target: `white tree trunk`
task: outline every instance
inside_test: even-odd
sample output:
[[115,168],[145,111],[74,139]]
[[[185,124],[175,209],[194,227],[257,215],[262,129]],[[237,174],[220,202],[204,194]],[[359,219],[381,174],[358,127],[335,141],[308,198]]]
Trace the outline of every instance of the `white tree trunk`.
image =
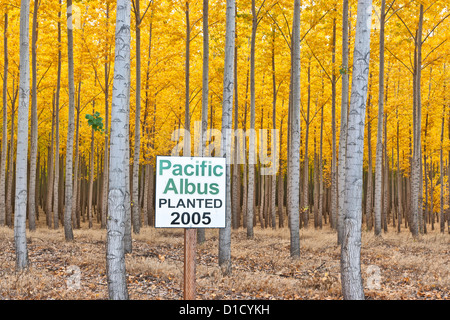
[[33,17],[32,40],[32,71],[33,75],[32,80],[32,93],[31,114],[30,147],[30,164],[29,189],[28,210],[29,230],[31,231],[36,229],[35,219],[36,221],[36,170],[37,164],[38,142],[38,130],[37,107],[37,66],[36,53],[37,31],[37,14],[39,3],[40,2],[36,1],[34,2]]
[[125,167],[128,166],[127,155],[127,114],[129,99],[130,73],[130,2],[125,0],[117,0],[117,7],[115,42],[115,57],[113,90],[111,108],[111,131],[109,179],[107,233],[106,257],[109,299],[120,300],[128,299],[128,295],[125,266],[124,235],[125,235],[127,187]]
[[73,240],[72,219],[72,208],[73,186],[73,147],[75,128],[74,114],[75,104],[74,68],[73,45],[73,36],[72,13],[72,0],[67,0],[67,21],[68,43],[68,75],[69,97],[68,131],[67,135],[66,152],[65,177],[65,199],[64,222],[64,226],[65,240],[68,241]]
[[8,131],[7,128],[7,96],[8,62],[8,49],[7,42],[8,19],[8,15],[9,14],[5,13],[4,18],[4,62],[3,85],[3,98],[2,102],[3,112],[3,121],[2,144],[2,148],[0,170],[0,181],[3,181],[0,184],[0,226],[5,225],[6,217],[6,205],[5,198],[6,188],[6,184],[7,144],[8,141],[7,136]]
[[136,235],[140,233],[140,218],[141,212],[139,204],[139,177],[140,143],[140,124],[141,102],[141,56],[140,47],[141,39],[140,25],[141,21],[140,10],[140,1],[136,0],[135,3],[136,33],[136,85],[135,108],[135,126],[134,149],[132,179],[133,180],[132,187],[132,206],[133,231]]
[[29,55],[29,15],[30,9],[29,4],[29,0],[22,0],[20,12],[20,72],[19,95],[18,117],[16,167],[15,207],[14,212],[14,235],[16,255],[16,269],[19,271],[28,267],[28,254],[26,238],[26,222],[27,200],[27,176],[28,154],[28,122],[29,108],[30,86],[30,77],[29,70],[30,66]]
[[343,210],[345,198],[345,160],[347,136],[347,121],[348,115],[347,115],[349,95],[348,91],[349,87],[348,60],[348,0],[343,0],[343,21],[342,30],[343,34],[342,39],[342,71],[341,112],[340,134],[338,160],[338,235],[338,244],[342,244],[343,224]]
[[352,76],[352,86],[350,106],[348,117],[348,127],[345,181],[344,228],[341,256],[341,266],[342,292],[345,299],[364,299],[363,285],[361,275],[360,257],[361,245],[362,190],[363,186],[364,129],[370,52],[370,37],[372,4],[372,0],[359,0],[358,2],[353,71]]
[[413,112],[414,115],[413,120],[413,153],[411,167],[411,218],[410,227],[412,234],[415,238],[419,236],[419,218],[422,213],[422,202],[419,200],[422,198],[419,193],[421,188],[419,187],[422,183],[421,174],[421,95],[420,92],[422,60],[421,56],[422,38],[423,10],[423,4],[420,5],[419,21],[417,33],[415,41],[416,43],[414,68],[414,79],[413,84],[414,88],[413,93],[414,97]]
[[226,211],[225,228],[219,229],[219,265],[223,274],[231,274],[231,183],[231,174],[230,170],[231,150],[231,136],[233,104],[234,82],[234,64],[235,42],[235,0],[227,0],[226,7],[226,32],[225,55],[224,71],[223,94],[222,119],[221,157],[227,158],[226,179],[226,193],[227,197],[226,204]]
[[375,179],[374,209],[374,229],[375,235],[381,235],[382,195],[382,180],[383,144],[384,98],[384,28],[385,6],[385,0],[382,0],[381,9],[380,38],[380,48],[379,46],[380,53],[379,76],[379,87],[378,110],[377,138],[376,149]]
[[289,165],[287,187],[290,196],[288,198],[288,209],[290,225],[290,254],[292,258],[299,258],[300,254],[299,218],[299,190],[300,168],[300,0],[295,0],[294,5],[293,32],[292,53],[292,77],[291,81],[292,87],[292,108],[290,138],[290,154],[288,159]]
[[[199,156],[204,156],[206,147],[206,133],[208,125],[208,111],[209,83],[209,29],[208,25],[209,15],[209,0],[203,0],[203,44],[202,85],[202,101],[201,124],[201,131],[199,144],[199,148],[200,152]],[[202,244],[205,240],[205,229],[199,228],[197,231],[197,242]]]
[[252,33],[251,42],[250,65],[250,93],[251,97],[250,102],[250,106],[251,110],[250,115],[250,132],[249,139],[248,172],[248,182],[247,205],[247,238],[252,239],[254,235],[253,229],[254,209],[254,198],[255,194],[254,190],[255,180],[256,141],[255,130],[255,44],[256,38],[257,18],[255,4],[255,0],[252,0]]

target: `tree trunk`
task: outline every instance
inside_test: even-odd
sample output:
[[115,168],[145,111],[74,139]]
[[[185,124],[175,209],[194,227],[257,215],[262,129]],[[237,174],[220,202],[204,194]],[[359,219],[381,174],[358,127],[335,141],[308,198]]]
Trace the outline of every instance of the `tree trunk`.
[[39,1],[35,0],[34,3],[33,15],[32,32],[32,74],[31,115],[30,146],[30,168],[28,202],[28,218],[30,231],[34,231],[36,228],[36,173],[37,164],[38,142],[38,130],[37,107],[37,64],[36,53],[37,31],[38,22],[37,21],[37,14],[39,5]]
[[[203,0],[203,18],[202,22],[203,24],[202,28],[203,34],[203,43],[202,86],[202,102],[201,121],[200,148],[200,156],[204,157],[206,146],[206,134],[208,126],[208,111],[209,83],[209,29],[208,25],[209,15],[209,0]],[[200,244],[206,241],[204,228],[198,228],[197,231],[197,242]]]
[[367,129],[368,131],[367,133],[368,165],[367,184],[365,214],[366,212],[366,224],[367,230],[371,230],[373,226],[373,168],[372,143],[372,129],[370,111],[371,113],[371,102],[372,98],[371,89],[372,75],[370,72],[369,77],[368,102],[367,103]]
[[7,101],[8,59],[8,40],[7,36],[8,28],[8,13],[6,12],[4,16],[4,32],[3,36],[4,48],[4,58],[3,81],[3,88],[2,95],[3,93],[2,108],[3,120],[2,143],[2,148],[0,170],[0,181],[3,181],[0,184],[0,226],[4,226],[6,219],[6,204],[5,200],[6,182],[6,173],[7,157],[8,141],[7,137],[8,133],[7,118]]
[[68,75],[69,97],[68,126],[66,149],[65,180],[65,198],[64,221],[64,225],[65,241],[73,241],[72,218],[73,177],[73,146],[75,130],[74,116],[75,102],[74,68],[73,41],[72,6],[72,0],[67,0],[67,21],[68,43]]
[[16,270],[19,271],[28,268],[28,254],[26,234],[27,189],[28,142],[28,120],[29,108],[30,86],[30,77],[29,70],[30,66],[29,59],[29,0],[22,0],[20,12],[20,77],[19,90],[18,121],[16,160],[16,179],[15,196],[14,219],[14,237],[16,257]]
[[127,156],[127,117],[126,110],[128,110],[129,99],[130,63],[130,2],[125,0],[117,0],[117,14],[116,19],[115,48],[114,78],[111,111],[111,142],[108,203],[107,236],[106,257],[109,298],[113,300],[128,300],[127,279],[125,265],[125,253],[124,242],[126,218],[127,182],[124,167],[130,165],[126,162]]
[[[80,122],[81,102],[81,85],[82,83],[80,79],[78,85],[77,104],[76,108],[77,110],[75,132],[75,154],[74,156],[75,160],[74,169],[73,188],[72,207],[72,211],[71,215],[73,227],[78,228],[77,224],[76,215],[80,208],[79,203],[80,205],[80,199],[78,195],[79,185],[79,126]],[[92,225],[89,226],[92,227]]]
[[[324,207],[323,203],[324,197],[323,176],[323,125],[324,121],[323,116],[323,111],[324,107],[322,105],[321,110],[321,117],[320,132],[319,153],[318,163],[319,171],[319,193],[318,214],[318,226],[321,230],[322,229],[323,221],[323,207]],[[325,222],[326,224],[326,219]]]
[[91,133],[91,151],[89,161],[90,161],[89,166],[89,187],[88,196],[88,211],[87,209],[88,214],[89,228],[93,227],[92,226],[93,206],[92,202],[93,194],[93,187],[94,167],[94,128],[92,128]]
[[382,170],[383,152],[383,141],[384,94],[384,36],[385,14],[385,0],[382,0],[381,7],[380,32],[380,43],[379,50],[380,54],[379,75],[379,87],[378,110],[377,138],[376,151],[375,178],[374,212],[374,218],[375,226],[374,231],[377,236],[381,235],[382,221],[381,222],[382,210],[382,178],[383,174]]
[[227,158],[226,179],[226,191],[227,197],[225,227],[219,230],[219,265],[223,275],[227,275],[231,274],[231,174],[230,170],[231,148],[231,135],[229,133],[232,127],[233,92],[234,86],[234,61],[235,39],[235,28],[236,8],[235,0],[227,0],[226,7],[226,31],[225,54],[223,90],[222,123],[221,157]]
[[276,230],[276,197],[277,175],[277,171],[281,169],[276,167],[279,163],[279,154],[277,154],[277,148],[278,144],[276,130],[276,108],[277,98],[276,77],[275,70],[276,72],[275,63],[275,27],[273,27],[272,34],[273,32],[272,53],[272,88],[273,92],[272,113],[272,137],[271,154],[273,161],[272,166],[275,168],[272,170],[271,181],[271,213],[272,229]]
[[[240,208],[241,196],[240,187],[241,189],[240,172],[241,144],[241,130],[239,130],[239,102],[238,95],[239,97],[238,76],[238,47],[235,45],[234,66],[234,131],[233,135],[234,143],[234,151],[233,155],[234,159],[233,172],[233,178],[232,182],[233,184],[232,190],[233,194],[233,198],[232,221],[234,229],[238,229],[240,225],[240,219],[241,213]],[[235,31],[235,44],[237,41],[237,34]],[[235,7],[236,13],[235,15],[237,16],[237,7]],[[237,23],[235,19],[235,24]],[[236,25],[235,28],[236,31]]]
[[331,122],[332,130],[332,148],[331,171],[331,208],[330,212],[331,216],[330,222],[333,229],[337,229],[338,219],[338,188],[337,171],[336,138],[336,83],[335,66],[336,44],[336,18],[333,19],[332,38],[332,74],[331,78],[332,94],[332,108],[331,112],[332,116]]
[[346,159],[346,196],[343,239],[341,254],[341,273],[342,291],[344,299],[354,299],[363,300],[364,296],[360,262],[361,241],[362,191],[363,183],[364,127],[370,53],[370,33],[372,4],[371,0],[358,0],[356,32],[352,78],[352,90],[348,122],[347,152]]
[[309,162],[308,147],[309,137],[310,115],[310,109],[311,87],[311,83],[310,79],[311,77],[310,64],[309,60],[307,76],[308,82],[307,92],[308,90],[307,99],[307,103],[306,120],[305,149],[304,163],[303,174],[303,189],[302,187],[303,194],[302,198],[303,204],[301,209],[303,217],[302,216],[304,227],[308,227],[308,218],[310,209],[309,208],[309,175]]
[[279,228],[283,228],[284,226],[284,183],[282,165],[282,141],[283,125],[283,117],[280,121],[280,128],[279,133],[280,131],[279,144],[279,154],[280,160],[279,164],[278,185],[278,204],[277,202],[278,208],[279,224]]
[[411,223],[410,227],[413,237],[416,238],[419,236],[419,220],[422,210],[422,203],[419,202],[420,198],[420,184],[422,183],[421,176],[421,96],[420,92],[422,60],[421,59],[422,34],[423,14],[423,4],[420,4],[419,21],[417,33],[415,40],[416,44],[415,50],[414,71],[413,97],[414,97],[413,111],[414,116],[413,119],[414,123],[413,130],[413,152],[411,170]]
[[292,70],[291,74],[292,96],[292,108],[290,138],[288,180],[288,190],[289,194],[288,209],[290,228],[290,254],[292,258],[300,258],[299,216],[299,192],[300,164],[299,158],[300,154],[300,0],[294,0],[294,6],[292,36],[292,60],[291,64]]
[[250,63],[250,110],[250,126],[249,145],[248,168],[248,182],[247,205],[247,238],[251,240],[254,236],[253,226],[254,212],[254,196],[255,174],[256,136],[255,138],[255,64],[255,48],[256,38],[257,20],[257,16],[255,4],[255,0],[252,0],[252,29],[251,40]]
[[341,75],[342,79],[341,100],[341,114],[340,131],[338,159],[338,244],[342,244],[343,226],[343,213],[345,189],[345,168],[344,170],[346,152],[347,130],[347,115],[349,100],[349,85],[348,62],[348,52],[349,48],[348,41],[348,0],[343,0],[342,48],[342,58]]
[[402,174],[400,170],[400,159],[399,138],[399,128],[398,111],[398,107],[396,111],[397,123],[397,187],[398,199],[397,220],[397,229],[399,233],[401,231],[402,219],[403,209],[402,184],[403,186],[402,179]]
[[7,182],[6,207],[6,224],[9,228],[13,226],[12,220],[13,210],[13,197],[14,169],[14,160],[15,142],[14,138],[15,126],[16,103],[19,90],[15,83],[15,77],[13,77],[13,97],[11,105],[11,129],[9,151],[9,157],[7,171],[8,171]]
[[[445,93],[444,96],[444,100],[442,116],[441,125],[441,130],[440,153],[440,232],[444,234],[445,226],[445,222],[444,199],[444,182],[443,178],[444,170],[443,165],[444,167],[443,160],[443,149],[444,133],[444,129],[446,109],[445,98]],[[443,84],[444,94],[446,91],[446,83],[445,79]],[[445,73],[445,63],[444,65],[444,75]]]
[[135,113],[135,124],[134,147],[132,179],[132,203],[131,207],[132,209],[133,231],[136,235],[140,233],[140,218],[139,195],[139,174],[140,152],[140,127],[141,105],[141,37],[140,26],[141,22],[140,5],[140,0],[135,0],[135,14],[136,26],[135,30],[136,38],[136,80]]
[[[108,57],[105,57],[104,70],[104,89],[105,111],[105,134],[103,166],[102,196],[101,207],[101,227],[102,229],[106,228],[107,222],[108,200],[109,186],[108,188],[109,178],[109,158],[110,160],[109,151],[109,97],[109,83],[110,65]],[[110,12],[109,2],[106,2],[106,32],[108,35],[109,29],[109,10]]]

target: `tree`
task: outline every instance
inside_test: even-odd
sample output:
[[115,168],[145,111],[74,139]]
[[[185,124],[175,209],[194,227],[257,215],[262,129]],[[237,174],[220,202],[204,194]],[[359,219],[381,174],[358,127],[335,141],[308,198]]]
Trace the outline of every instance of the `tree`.
[[295,0],[294,5],[292,36],[291,84],[292,96],[292,103],[290,125],[290,145],[288,159],[288,174],[287,189],[289,194],[287,207],[290,224],[290,254],[292,258],[300,258],[300,252],[299,219],[299,197],[300,161],[300,82],[300,0]]
[[92,203],[93,192],[94,164],[94,132],[104,132],[103,123],[103,118],[100,117],[100,113],[95,111],[95,99],[93,102],[93,115],[88,114],[84,117],[88,120],[88,125],[92,127],[91,134],[91,151],[89,159],[89,181],[88,204],[88,214],[89,224],[91,227],[92,221],[93,212]]
[[38,145],[38,131],[37,98],[37,57],[36,53],[37,41],[37,17],[39,5],[39,0],[34,0],[32,36],[32,88],[31,116],[30,145],[30,164],[29,189],[28,202],[29,230],[35,230],[36,226],[35,222],[36,218],[36,177]]
[[349,87],[348,60],[348,17],[348,7],[349,5],[348,0],[343,0],[343,13],[342,36],[342,64],[340,69],[342,80],[341,103],[341,115],[340,132],[338,160],[338,235],[338,243],[342,245],[343,221],[343,208],[345,200],[344,196],[345,194],[345,167],[344,169],[346,151],[347,129],[347,120],[348,116],[347,114],[349,95],[348,91]]
[[370,52],[370,35],[372,4],[372,0],[359,0],[358,4],[352,78],[352,85],[348,118],[348,127],[345,179],[344,229],[341,250],[341,272],[342,292],[345,299],[364,299],[364,295],[361,274],[360,258],[361,242],[362,194],[363,186],[363,161],[365,113],[366,106]]
[[65,241],[69,241],[73,240],[72,219],[72,213],[73,181],[73,146],[75,130],[74,109],[75,111],[75,95],[74,72],[73,39],[72,4],[72,0],[67,0],[67,21],[68,43],[68,76],[69,98],[68,128],[66,148],[65,184],[65,199],[64,222]]
[[111,108],[111,132],[110,155],[109,182],[108,203],[106,260],[107,264],[107,271],[109,298],[115,300],[128,300],[128,294],[125,267],[125,257],[124,238],[125,234],[127,189],[126,174],[124,167],[128,166],[126,153],[128,140],[126,135],[127,113],[129,101],[130,71],[130,17],[131,13],[130,2],[125,0],[117,0],[116,22],[114,78]]
[[[2,101],[3,126],[2,137],[2,148],[0,170],[0,181],[6,181],[7,147],[8,142],[7,135],[8,132],[7,127],[7,90],[8,82],[7,84],[8,74],[8,39],[7,35],[8,27],[8,13],[6,12],[4,16],[4,32],[3,37],[4,47],[3,45],[4,51],[3,88],[2,93],[3,94]],[[6,183],[0,183],[0,226],[5,225],[6,215],[6,208],[5,195]]]
[[252,0],[252,31],[251,36],[250,71],[250,107],[251,111],[250,122],[249,148],[248,169],[248,182],[247,205],[247,238],[252,239],[254,235],[253,229],[254,209],[254,200],[255,194],[254,190],[255,180],[255,163],[256,147],[255,124],[255,56],[256,34],[258,23],[258,13],[256,10],[255,0]]
[[133,233],[140,234],[140,213],[141,215],[139,204],[139,174],[140,152],[140,127],[141,105],[141,23],[147,12],[148,8],[152,5],[152,1],[150,1],[143,15],[141,17],[140,8],[140,0],[132,1],[135,15],[136,31],[135,29],[136,37],[136,86],[135,109],[135,124],[134,147],[132,179],[133,183],[132,184],[133,188],[132,193],[132,207]]
[[[203,26],[202,25],[203,37],[203,47],[202,76],[202,100],[201,123],[201,131],[199,144],[200,155],[203,156],[205,155],[206,143],[206,135],[208,124],[208,111],[209,83],[209,28],[208,24],[209,18],[209,0],[203,0],[203,16],[202,20]],[[198,243],[203,243],[205,240],[205,231],[202,227],[197,230],[197,239]]]
[[14,226],[14,235],[16,255],[16,269],[19,271],[28,268],[28,254],[26,234],[27,187],[28,144],[28,120],[29,108],[30,86],[30,77],[29,70],[30,66],[29,59],[29,15],[30,7],[29,0],[22,0],[20,10],[20,72],[19,95],[17,143],[16,158],[16,184],[15,193]]
[[222,134],[220,156],[227,158],[226,173],[226,192],[227,196],[225,226],[219,230],[219,265],[223,274],[226,275],[231,274],[231,178],[230,161],[232,156],[231,151],[231,145],[232,143],[230,134],[232,126],[233,97],[234,89],[234,64],[235,42],[235,0],[227,0],[226,5],[226,29],[225,52],[223,87],[222,120]]
[[374,222],[375,227],[374,229],[375,235],[379,236],[381,233],[382,189],[382,178],[383,174],[382,172],[383,146],[384,102],[384,43],[385,21],[386,14],[385,11],[385,0],[382,0],[381,4],[380,23],[380,40],[379,51],[380,55],[379,72],[379,83],[378,106],[378,117],[377,132],[376,153],[375,176],[374,212]]

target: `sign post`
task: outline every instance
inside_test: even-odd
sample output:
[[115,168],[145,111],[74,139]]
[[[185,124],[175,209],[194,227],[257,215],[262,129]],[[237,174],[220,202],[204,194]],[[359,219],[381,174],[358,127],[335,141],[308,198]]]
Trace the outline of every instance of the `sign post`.
[[195,299],[195,292],[196,282],[195,275],[196,236],[197,228],[225,228],[226,198],[226,159],[209,157],[182,157],[156,156],[155,217],[155,228],[185,228],[184,260],[184,299],[189,300]]

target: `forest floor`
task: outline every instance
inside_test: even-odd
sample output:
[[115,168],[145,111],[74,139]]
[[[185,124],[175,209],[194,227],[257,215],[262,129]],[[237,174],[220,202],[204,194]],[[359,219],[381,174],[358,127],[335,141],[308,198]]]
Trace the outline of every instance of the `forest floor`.
[[[218,230],[207,230],[205,243],[197,246],[197,299],[276,299],[280,300],[297,299],[342,299],[340,277],[340,249],[336,244],[336,234],[326,226],[321,230],[301,229],[301,258],[293,261],[289,256],[289,232],[287,228],[274,230],[255,227],[255,238],[251,240],[246,239],[246,231],[242,229],[232,231],[232,275],[222,277],[217,260]],[[105,269],[105,231],[98,228],[74,230],[75,241],[65,243],[63,229],[50,230],[41,225],[36,232],[27,232],[29,255],[31,266],[27,272],[14,272],[15,260],[13,230],[5,227],[0,227],[0,299],[108,299]],[[450,235],[434,230],[415,241],[405,228],[400,234],[392,230],[377,238],[370,232],[363,231],[362,242],[361,263],[366,299],[450,299]],[[140,235],[133,235],[133,252],[126,256],[129,295],[131,299],[183,299],[183,229],[156,229],[142,227]]]

